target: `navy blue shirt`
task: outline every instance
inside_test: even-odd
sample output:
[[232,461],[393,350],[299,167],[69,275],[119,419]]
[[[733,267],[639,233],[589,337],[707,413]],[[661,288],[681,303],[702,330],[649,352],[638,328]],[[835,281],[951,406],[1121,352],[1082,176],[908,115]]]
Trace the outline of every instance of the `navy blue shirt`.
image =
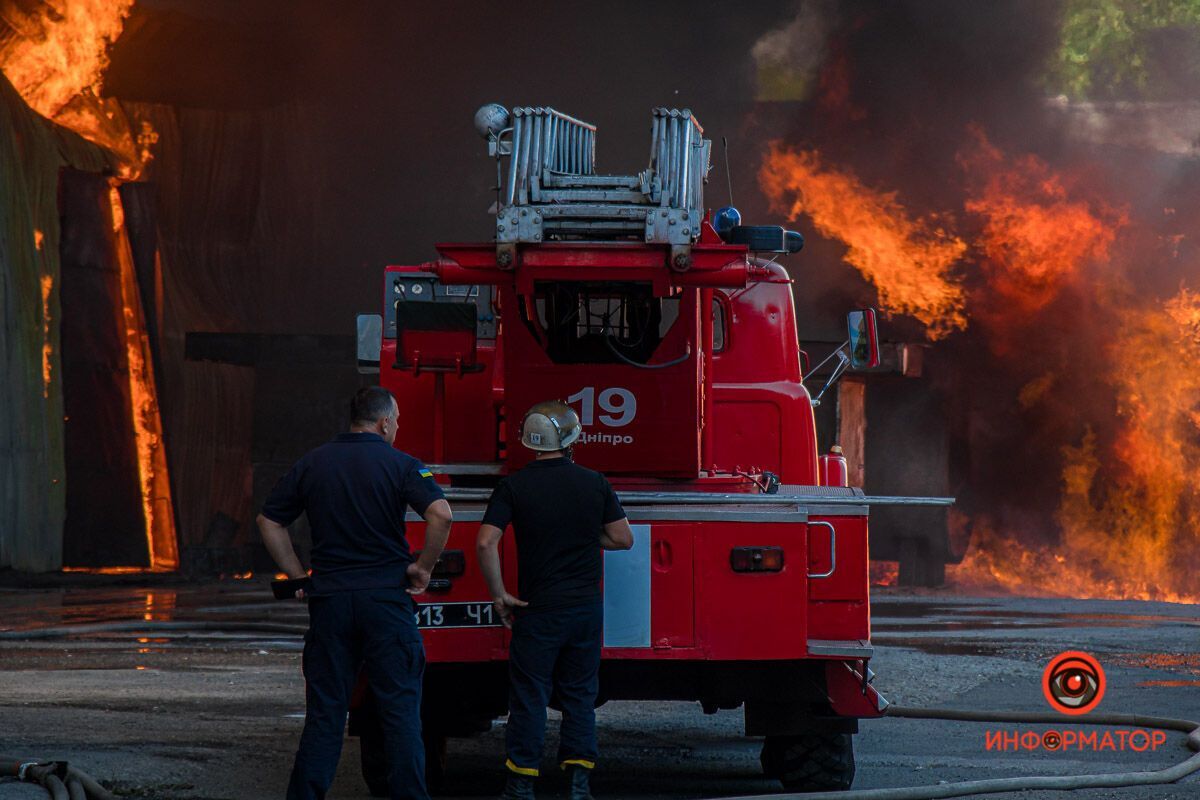
[[407,584],[406,568],[414,560],[405,535],[406,506],[421,515],[444,494],[422,462],[392,447],[375,433],[341,433],[330,442],[307,453],[280,479],[264,503],[262,516],[287,527],[306,511],[312,534],[311,563],[314,595],[356,589],[400,587]]
[[623,519],[626,515],[608,481],[602,474],[575,464],[567,457],[533,460],[517,472],[500,481],[492,494],[482,522],[504,530],[511,522],[516,539],[518,570],[518,597],[528,603],[531,610],[562,608],[600,600],[603,563],[600,539],[606,524]]

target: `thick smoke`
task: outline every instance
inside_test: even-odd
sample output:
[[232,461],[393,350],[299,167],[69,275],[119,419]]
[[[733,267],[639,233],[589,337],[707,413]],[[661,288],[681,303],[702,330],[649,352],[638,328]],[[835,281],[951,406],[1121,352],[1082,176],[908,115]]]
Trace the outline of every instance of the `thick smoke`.
[[[793,82],[806,94],[760,174],[778,212],[811,223],[817,258],[844,260],[869,280],[869,285],[850,284],[848,301],[875,302],[893,312],[887,326],[895,336],[936,340],[933,361],[957,437],[968,455],[953,476],[974,544],[960,577],[985,578],[1030,591],[1183,598],[1195,561],[1195,476],[1200,469],[1198,388],[1180,375],[1192,358],[1198,273],[1195,246],[1200,199],[1188,180],[1196,171],[1200,108],[1182,75],[1196,73],[1178,42],[1194,40],[1196,19],[1147,17],[1140,4],[1127,3],[1128,25],[1146,30],[1127,42],[1081,40],[1079,16],[1092,13],[1083,2],[922,2],[850,2],[801,6],[796,22],[763,37],[761,50],[780,48],[779,39],[819,10],[822,61],[814,78]],[[956,264],[908,258],[930,241],[966,243]],[[888,226],[863,225],[846,208],[891,212]],[[1133,51],[1143,54],[1136,74],[1114,68]],[[912,309],[931,296],[941,305]],[[921,283],[911,274],[932,264]],[[1078,71],[1079,51],[1092,68]]]

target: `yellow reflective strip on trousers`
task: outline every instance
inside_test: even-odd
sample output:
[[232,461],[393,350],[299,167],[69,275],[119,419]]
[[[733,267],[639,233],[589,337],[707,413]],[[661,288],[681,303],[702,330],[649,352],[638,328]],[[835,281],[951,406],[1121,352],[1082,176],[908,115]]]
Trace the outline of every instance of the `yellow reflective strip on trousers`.
[[590,770],[595,768],[595,764],[593,761],[582,759],[568,759],[560,763],[560,769],[566,769],[567,766],[572,765],[579,766]]
[[539,776],[539,769],[535,768],[518,767],[510,758],[506,762],[506,767],[514,773],[526,776],[537,777]]

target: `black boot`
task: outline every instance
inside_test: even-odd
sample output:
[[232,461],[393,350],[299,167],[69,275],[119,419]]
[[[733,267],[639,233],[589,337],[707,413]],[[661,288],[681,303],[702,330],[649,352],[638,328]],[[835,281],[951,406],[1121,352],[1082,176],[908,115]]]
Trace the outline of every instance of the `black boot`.
[[567,769],[569,780],[569,787],[568,796],[569,800],[594,800],[589,787],[590,770],[584,767],[575,765],[569,765]]
[[499,796],[499,800],[534,800],[534,777],[510,772],[504,792]]

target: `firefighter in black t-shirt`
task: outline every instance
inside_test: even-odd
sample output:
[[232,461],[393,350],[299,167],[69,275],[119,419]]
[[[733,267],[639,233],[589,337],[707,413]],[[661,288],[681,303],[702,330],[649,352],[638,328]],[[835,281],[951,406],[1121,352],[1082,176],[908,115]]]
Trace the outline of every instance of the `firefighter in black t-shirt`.
[[[506,739],[508,782],[502,797],[511,800],[533,798],[533,783],[539,772],[545,732],[546,708],[553,693],[561,702],[563,714],[558,761],[570,774],[571,800],[590,798],[588,777],[597,756],[594,712],[602,642],[602,550],[625,550],[633,546],[633,534],[615,494],[604,475],[572,463],[569,449],[582,432],[577,415],[565,402],[548,402],[535,405],[522,419],[521,444],[537,452],[536,460],[500,482],[492,495],[479,532],[477,547],[481,567],[500,618],[513,631],[509,651],[510,693]],[[516,536],[519,599],[505,590],[497,545],[510,522]]]

